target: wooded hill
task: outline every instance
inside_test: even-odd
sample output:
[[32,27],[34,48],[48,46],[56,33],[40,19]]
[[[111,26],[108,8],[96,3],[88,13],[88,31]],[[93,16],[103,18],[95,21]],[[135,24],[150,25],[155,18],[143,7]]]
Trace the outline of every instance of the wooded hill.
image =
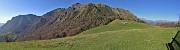
[[103,25],[105,25],[111,22],[116,19],[125,20],[131,20],[141,22],[143,22],[129,11],[121,8],[113,8],[107,5],[101,4],[94,4],[90,3],[84,4],[77,3],[67,8],[59,8],[51,11],[41,16],[37,16],[32,14],[24,15],[20,15],[13,18],[9,21],[3,26],[0,29],[0,33],[9,32],[15,33],[17,36],[16,40],[19,41],[34,40],[51,39],[55,38],[59,38],[63,37],[76,35],[88,29],[89,29]]

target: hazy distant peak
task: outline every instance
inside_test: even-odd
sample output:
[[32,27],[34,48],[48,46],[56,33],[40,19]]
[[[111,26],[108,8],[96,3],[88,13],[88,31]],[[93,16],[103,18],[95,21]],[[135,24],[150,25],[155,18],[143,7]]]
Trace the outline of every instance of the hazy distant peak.
[[4,23],[0,23],[0,27],[4,25]]
[[34,14],[27,14],[25,15],[17,15],[20,16],[38,16]]

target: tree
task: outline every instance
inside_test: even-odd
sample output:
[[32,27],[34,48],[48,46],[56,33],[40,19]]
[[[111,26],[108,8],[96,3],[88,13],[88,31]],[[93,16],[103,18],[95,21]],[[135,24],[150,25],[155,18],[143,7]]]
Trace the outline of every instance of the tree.
[[14,42],[15,38],[16,40],[16,35],[11,32],[7,32],[3,33],[2,37],[3,35],[3,41],[6,42]]
[[179,19],[178,20],[177,27],[180,27],[180,14],[178,14]]

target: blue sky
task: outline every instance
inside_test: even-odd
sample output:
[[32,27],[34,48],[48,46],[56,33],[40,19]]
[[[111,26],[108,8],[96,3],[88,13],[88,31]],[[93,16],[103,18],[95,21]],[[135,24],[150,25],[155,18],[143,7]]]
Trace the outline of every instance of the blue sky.
[[1,23],[5,23],[6,21],[11,19],[13,17],[18,15],[29,14],[35,14],[40,16],[54,9],[59,8],[66,8],[78,2],[83,4],[88,3],[103,3],[112,7],[117,8],[122,8],[128,10],[130,10],[132,13],[140,18],[143,18],[151,20],[169,20],[174,21],[179,19],[178,14],[180,14],[180,0],[0,0],[0,21]]

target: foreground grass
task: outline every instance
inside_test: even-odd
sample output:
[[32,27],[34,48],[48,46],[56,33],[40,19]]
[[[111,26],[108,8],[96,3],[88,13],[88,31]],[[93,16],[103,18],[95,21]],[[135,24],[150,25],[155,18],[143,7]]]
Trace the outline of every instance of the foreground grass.
[[[102,26],[85,31],[78,35],[70,37],[62,38],[47,40],[30,41],[20,42],[7,43],[3,42],[0,43],[0,50],[167,50],[165,43],[166,43],[170,42],[172,37],[174,37],[176,33],[176,29],[172,28],[162,28],[154,26],[148,25],[141,23],[139,23],[131,21],[126,21],[116,20],[111,23],[105,26]],[[120,22],[129,22],[126,24],[124,24]]]

